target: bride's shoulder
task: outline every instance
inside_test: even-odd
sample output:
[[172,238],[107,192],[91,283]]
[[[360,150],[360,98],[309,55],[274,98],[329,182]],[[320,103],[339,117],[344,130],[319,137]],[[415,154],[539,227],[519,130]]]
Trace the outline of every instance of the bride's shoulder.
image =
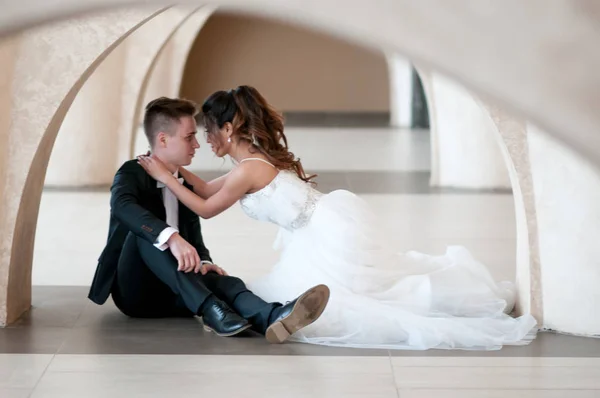
[[254,175],[251,171],[244,167],[239,166],[235,166],[227,175],[227,180],[230,181],[237,181],[241,180],[246,181],[251,181],[254,179]]

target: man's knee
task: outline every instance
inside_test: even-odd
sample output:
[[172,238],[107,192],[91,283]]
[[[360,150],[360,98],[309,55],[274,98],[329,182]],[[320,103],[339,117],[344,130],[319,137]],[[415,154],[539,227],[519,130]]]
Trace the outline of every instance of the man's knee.
[[227,275],[221,275],[214,271],[210,271],[203,275],[203,278],[205,278],[213,280],[218,280],[219,282],[231,284],[244,284],[244,283],[239,277]]
[[225,276],[227,284],[232,287],[236,290],[246,290],[246,286],[244,282],[238,277],[230,276]]
[[243,280],[238,277],[221,275],[213,271],[209,271],[204,275],[200,275],[200,280],[210,289],[216,292],[222,292],[226,294],[234,294],[248,290]]

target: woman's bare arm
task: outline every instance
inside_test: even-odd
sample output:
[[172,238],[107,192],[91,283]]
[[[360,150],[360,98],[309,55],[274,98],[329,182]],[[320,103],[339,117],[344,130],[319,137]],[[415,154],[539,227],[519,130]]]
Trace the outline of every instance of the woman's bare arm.
[[222,188],[231,172],[212,180],[208,182],[205,181],[198,176],[191,172],[181,167],[179,171],[182,177],[187,181],[187,183],[193,186],[194,193],[199,196],[203,199],[207,199],[214,195]]
[[228,178],[224,179],[221,188],[207,199],[204,199],[182,185],[174,178],[167,179],[165,183],[178,199],[190,209],[204,219],[209,219],[219,214],[229,208],[245,195],[251,188],[252,184],[252,180],[243,169],[237,169],[230,173]]

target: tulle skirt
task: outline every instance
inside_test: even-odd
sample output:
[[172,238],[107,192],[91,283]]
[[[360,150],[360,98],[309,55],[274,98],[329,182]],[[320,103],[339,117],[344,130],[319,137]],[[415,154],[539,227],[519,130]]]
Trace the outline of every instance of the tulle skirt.
[[309,288],[317,284],[326,284],[331,290],[330,302],[322,315],[316,322],[293,335],[292,340],[305,343],[349,347],[420,350],[435,348],[445,349],[497,350],[504,345],[526,345],[537,335],[536,320],[528,314],[515,318],[506,314],[513,307],[516,293],[514,284],[509,282],[496,283],[484,265],[476,261],[466,248],[459,246],[448,247],[445,254],[436,256],[417,252],[398,253],[386,239],[386,234],[380,228],[374,214],[363,200],[351,192],[339,190],[322,196],[307,226],[294,231],[280,230],[275,247],[282,250],[280,260],[268,274],[249,284],[250,289],[265,300],[283,302],[292,300]]

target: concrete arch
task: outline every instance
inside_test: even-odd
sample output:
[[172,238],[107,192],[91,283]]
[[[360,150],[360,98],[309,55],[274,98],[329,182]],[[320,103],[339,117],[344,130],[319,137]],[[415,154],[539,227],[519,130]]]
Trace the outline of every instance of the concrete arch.
[[[203,25],[212,16],[204,12],[197,13],[196,19],[190,18],[191,23],[187,34],[176,33],[180,37],[172,37],[162,48],[150,67],[149,76],[145,81],[142,90],[144,101],[138,103],[138,111],[134,120],[138,120],[143,104],[159,95],[178,95],[172,87],[168,87],[163,83],[178,77],[182,80],[185,61],[181,56],[188,54]],[[437,148],[438,139],[431,142],[435,149],[432,159],[434,163],[432,170],[432,185],[451,186],[474,188],[509,188],[510,184],[500,152],[496,147],[497,143],[489,140],[483,143],[485,153],[476,158],[463,161],[465,165],[462,170],[454,170],[453,181],[446,178],[440,181],[439,152]],[[390,93],[404,89],[402,105],[397,103],[397,95],[390,95],[390,101],[391,125],[410,127],[410,91],[412,65],[409,61],[390,52],[386,56],[390,89]],[[435,74],[421,67],[418,72],[426,78],[425,84],[426,98],[430,112],[435,112],[438,105],[434,100],[433,84],[432,80]],[[165,48],[169,46],[183,49],[175,59],[176,64],[175,71],[171,71],[168,66],[162,68],[167,71],[162,74],[156,74],[156,64],[174,61],[166,59],[172,56],[172,52],[166,53]],[[146,145],[145,137],[141,136],[132,141],[132,149],[130,156],[143,152]],[[480,163],[497,167],[499,162],[503,170],[496,170],[492,167],[480,167],[477,175],[464,176],[466,169],[473,165],[479,166]],[[147,96],[146,89],[150,79],[156,87],[161,86],[154,90],[154,95]],[[438,124],[433,120],[432,135],[436,135]],[[177,31],[184,30],[185,22]],[[481,109],[487,116],[487,110]],[[465,92],[463,96],[469,95]],[[432,119],[436,118],[434,113]],[[402,110],[397,109],[401,106]]]
[[[314,32],[306,32],[289,29],[267,19],[243,16],[225,11],[221,13],[214,13],[203,18],[197,15],[198,22],[194,23],[194,17],[184,24],[165,47],[154,66],[142,104],[160,95],[182,96],[199,102],[203,101],[202,94],[192,98],[189,93],[182,93],[179,88],[184,77],[183,71],[187,68],[188,78],[191,70],[195,72],[195,68],[190,68],[188,55],[198,40],[205,41],[216,35],[213,29],[215,24],[211,27],[211,18],[220,18],[215,22],[217,26],[226,25],[227,29],[231,30],[230,25],[235,23],[237,18],[243,23],[250,22],[250,34],[257,34],[256,22],[268,22],[266,29],[277,29],[277,33],[286,33],[286,37],[294,41],[299,40],[304,49],[315,40]],[[340,43],[336,40],[332,40],[319,50],[341,47],[344,52],[342,56],[346,57],[366,54],[371,58],[367,66],[372,66],[374,59],[385,65],[384,55],[370,49],[357,48],[346,43]],[[131,156],[147,151],[147,140],[138,127]],[[239,35],[244,32],[236,31],[222,37],[219,42],[221,47],[223,41],[227,42],[233,37],[236,42]],[[215,59],[212,55],[201,51],[204,58],[209,59],[211,64],[220,65],[219,59]],[[390,73],[386,71],[386,76],[379,76],[379,81],[384,81],[387,89],[387,77]],[[351,74],[358,77],[361,68],[354,68]],[[217,82],[213,85],[220,88],[230,83],[222,83]],[[380,113],[375,112],[377,123],[381,121]],[[321,68],[315,68],[313,74],[319,74]],[[384,94],[382,89],[376,89],[371,91]],[[281,55],[284,59],[287,52],[283,51]],[[275,104],[279,107],[281,103],[275,100]],[[369,82],[368,73],[365,81]],[[242,65],[247,65],[242,62],[237,62]],[[229,79],[226,73],[224,79]],[[197,167],[197,163],[192,165],[192,167]],[[268,95],[271,101],[273,97]],[[267,44],[262,47],[269,47]],[[202,158],[202,155],[195,158]],[[187,28],[188,33],[184,33]],[[308,36],[304,39],[304,34]],[[175,84],[170,81],[175,80]]]
[[[485,100],[493,100],[508,111],[530,120],[596,164],[600,166],[600,136],[597,132],[600,116],[592,105],[600,102],[600,82],[595,73],[600,67],[600,55],[596,49],[600,34],[600,9],[594,0],[584,0],[574,3],[568,0],[558,0],[549,5],[544,0],[532,0],[525,6],[518,0],[496,2],[464,1],[459,8],[441,0],[430,0],[416,3],[409,0],[401,0],[374,4],[356,0],[341,9],[337,0],[326,0],[308,4],[301,0],[274,1],[270,0],[214,0],[214,4],[221,4],[256,13],[273,15],[292,22],[327,30],[354,40],[405,54],[419,63],[436,69],[459,82]],[[141,0],[92,0],[84,2],[65,0],[59,5],[39,0],[34,4],[18,2],[7,5],[0,16],[0,33],[7,34],[35,24],[111,6],[141,3]],[[510,64],[498,63],[497,59],[511,59]],[[560,53],[572,54],[567,57],[556,57]],[[181,0],[182,4],[198,0]],[[545,18],[539,18],[541,9]]]
[[[543,322],[543,309],[541,283],[541,270],[538,243],[536,210],[527,145],[527,127],[525,121],[515,117],[493,103],[483,101],[474,97],[473,99],[491,120],[495,127],[491,132],[490,138],[494,140],[501,155],[509,178],[514,200],[517,226],[517,249],[516,266],[517,282],[519,293],[516,305],[516,312],[521,314],[531,312],[541,326]],[[437,134],[438,122],[436,97],[433,88],[433,72],[420,64],[416,68],[421,77],[429,108],[431,136]],[[431,141],[432,151],[432,168],[431,173],[432,185],[439,185],[441,179],[440,174],[440,153],[439,140],[432,137]]]
[[512,185],[506,168],[508,164],[504,160],[498,146],[497,133],[490,111],[482,106],[474,95],[444,76],[419,64],[415,68],[421,79],[429,111],[431,156],[431,167],[430,186],[475,189],[507,189]]
[[431,162],[430,185],[434,185],[439,179],[439,169],[440,149],[438,146],[438,141],[433,137],[437,131],[438,125],[437,110],[435,104],[435,98],[432,83],[432,71],[422,65],[413,65],[420,77],[428,108],[430,132],[431,136],[430,140],[431,152]]
[[[109,184],[115,171],[122,162],[130,158],[133,147],[133,139],[138,126],[139,113],[144,106],[141,102],[149,76],[159,54],[181,25],[197,13],[205,13],[206,6],[193,9],[186,7],[174,7],[167,10],[135,31],[118,46],[117,51],[112,52],[84,85],[67,114],[54,147],[48,171],[46,185],[71,186],[100,186]],[[82,168],[73,168],[72,164],[82,164]],[[85,127],[87,134],[80,134]]]
[[544,325],[544,312],[541,279],[541,269],[538,239],[538,227],[536,213],[536,202],[533,189],[532,178],[532,173],[527,142],[527,127],[526,122],[509,114],[495,104],[478,101],[484,109],[488,111],[497,129],[497,134],[493,134],[498,143],[510,177],[514,200],[517,229],[517,243],[516,276],[519,294],[516,305],[516,313],[532,313],[540,325]]
[[537,227],[536,240],[539,250],[539,261],[542,266],[539,275],[531,268],[531,285],[543,300],[544,327],[549,330],[600,338],[600,317],[597,309],[600,302],[600,292],[598,285],[600,278],[600,247],[598,243],[600,236],[600,174],[595,166],[532,123],[527,123],[527,145],[532,177],[531,183],[535,198]]
[[432,172],[431,185],[436,186],[475,189],[510,189],[511,183],[505,162],[502,157],[498,140],[499,135],[490,114],[487,109],[481,106],[477,97],[453,81],[438,73],[432,72],[430,82],[433,107],[435,108],[436,128],[431,130],[431,140],[437,149],[436,170]]
[[[145,23],[166,9],[147,9],[133,11],[119,11],[119,18],[112,12],[46,26],[32,30],[12,39],[9,43],[16,51],[18,58],[13,60],[12,91],[0,94],[11,101],[12,108],[5,110],[10,115],[11,127],[8,133],[8,155],[1,160],[10,168],[3,182],[3,200],[1,224],[2,237],[0,255],[0,326],[13,321],[30,308],[31,300],[31,270],[33,246],[42,188],[49,158],[58,130],[67,111],[81,87],[106,56],[130,34]],[[60,52],[66,42],[74,47],[76,55]],[[82,30],[91,32],[89,36],[81,35]],[[45,55],[53,53],[53,58]]]
[[[131,144],[129,156],[133,158],[137,153],[136,148],[145,147],[147,143],[145,137],[138,137],[138,127],[141,122],[144,106],[149,101],[160,96],[176,97],[180,95],[180,89],[186,62],[193,44],[200,31],[208,19],[214,12],[216,7],[207,5],[202,7],[193,13],[185,20],[180,25],[170,36],[158,52],[145,77],[137,102],[135,115],[133,119],[133,126]],[[163,75],[161,70],[167,70]],[[140,139],[145,143],[140,145]]]
[[214,91],[243,84],[254,85],[283,112],[290,125],[297,116],[303,122],[313,119],[321,120],[325,117],[338,123],[346,123],[354,120],[353,116],[360,113],[361,121],[366,119],[386,123],[389,111],[389,74],[384,54],[378,48],[367,48],[320,31],[283,23],[273,18],[255,16],[219,10],[210,17],[194,42],[185,70],[180,95],[200,103]]
[[119,137],[117,161],[116,167],[125,161],[130,159],[133,133],[137,126],[136,117],[140,104],[140,99],[144,84],[147,80],[150,70],[158,54],[179,26],[196,11],[180,7],[173,7],[138,29],[124,44],[127,45],[127,52],[124,72],[127,77],[121,94],[122,100],[121,125],[119,129]]
[[390,126],[394,127],[407,128],[412,127],[412,97],[413,93],[412,78],[412,70],[413,66],[409,60],[394,53],[387,53],[386,58],[388,70],[390,93]]
[[[156,65],[157,61],[170,41],[171,42],[176,34],[191,18],[194,23],[200,22],[199,30],[205,21],[213,12],[214,8],[210,6],[204,6],[195,9],[191,12],[187,11],[182,11],[178,18],[173,18],[178,22],[174,28],[169,23],[169,28],[166,28],[165,33],[170,30],[170,32],[163,41],[154,44],[160,44],[158,49],[154,48],[154,53],[149,63],[144,65],[145,72],[137,90],[131,97],[131,103],[135,105],[131,109],[134,113],[125,115],[124,122],[128,124],[128,128],[124,129],[123,135],[128,141],[123,147],[124,149],[118,161],[120,163],[131,158],[134,154],[135,144],[135,138],[141,116],[145,105],[144,100],[149,80]],[[148,40],[156,39],[156,36],[140,35],[140,41],[144,41],[144,47],[150,48]],[[154,30],[153,35],[157,34]],[[174,21],[170,20],[171,24]],[[196,16],[196,18],[191,17]]]
[[[459,8],[441,0],[430,0],[417,3],[407,0],[374,4],[356,1],[343,8],[334,0],[307,3],[301,0],[287,0],[275,3],[268,0],[227,1],[222,0],[214,3],[234,5],[256,13],[268,13],[293,22],[324,29],[351,39],[403,53],[421,64],[438,70],[462,84],[486,102],[494,102],[510,113],[529,120],[567,144],[596,165],[600,165],[600,135],[596,133],[600,122],[600,115],[592,104],[600,103],[600,81],[596,72],[600,67],[600,54],[596,50],[600,34],[600,10],[594,0],[584,0],[576,3],[560,0],[549,4],[542,0],[533,0],[524,5],[518,0],[499,2],[464,1]],[[8,142],[11,150],[4,153],[2,169],[5,205],[2,211],[2,231],[11,248],[3,242],[0,265],[2,286],[25,297],[30,287],[17,282],[26,280],[25,267],[16,267],[13,254],[22,249],[25,264],[31,263],[27,256],[31,251],[26,240],[35,229],[35,217],[26,211],[36,209],[40,202],[34,188],[40,186],[44,171],[40,168],[52,145],[41,133],[49,123],[40,122],[43,128],[34,129],[44,117],[49,122],[52,117],[34,115],[31,130],[18,124],[24,133],[16,138],[14,122],[28,117],[26,106],[13,112],[22,119],[12,119],[5,124],[13,124]],[[3,32],[16,31],[24,26],[106,6],[106,2],[101,0],[85,2],[66,0],[60,6],[39,0],[34,8],[31,3],[10,3],[0,16],[0,28]],[[12,79],[15,94],[32,94],[35,83]],[[35,51],[45,44],[32,41],[28,61],[35,57]],[[15,305],[7,311],[13,314],[25,307],[15,299]],[[9,42],[7,53],[14,51],[21,45]],[[112,0],[112,4],[136,3],[134,0]],[[68,90],[64,90],[57,101],[65,98]],[[498,63],[498,59],[510,60],[510,64]],[[544,18],[539,17],[539,10],[544,10]],[[43,98],[37,98],[46,109]],[[33,195],[22,196],[23,190]],[[28,205],[21,204],[24,196]],[[508,150],[515,143],[507,143]],[[526,172],[522,178],[531,178]],[[555,56],[564,53],[571,56]]]

